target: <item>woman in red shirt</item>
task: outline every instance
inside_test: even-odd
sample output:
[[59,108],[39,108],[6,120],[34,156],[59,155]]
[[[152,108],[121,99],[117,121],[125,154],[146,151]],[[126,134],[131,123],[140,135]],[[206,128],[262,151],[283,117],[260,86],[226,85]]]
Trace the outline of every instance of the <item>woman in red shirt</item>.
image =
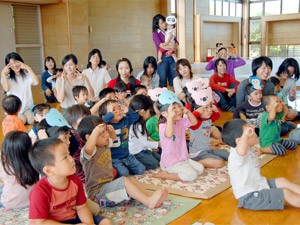
[[224,111],[227,111],[232,112],[235,110],[236,102],[236,91],[240,82],[235,79],[232,75],[226,73],[227,65],[226,61],[224,59],[220,58],[215,61],[215,65],[217,73],[211,76],[210,81],[210,85],[214,92],[220,97],[220,101],[218,103],[219,107]]

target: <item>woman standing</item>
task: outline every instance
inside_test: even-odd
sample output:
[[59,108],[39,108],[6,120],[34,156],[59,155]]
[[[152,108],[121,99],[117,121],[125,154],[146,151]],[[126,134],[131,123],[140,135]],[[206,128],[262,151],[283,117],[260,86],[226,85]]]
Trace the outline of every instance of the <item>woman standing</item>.
[[33,124],[34,120],[33,115],[30,110],[30,108],[33,104],[33,99],[31,86],[36,86],[39,82],[38,78],[31,68],[27,65],[24,62],[20,55],[14,52],[7,54],[5,60],[5,65],[6,65],[3,69],[1,73],[1,83],[3,88],[7,95],[14,95],[20,98],[22,105],[18,117],[22,119],[25,124]]
[[162,58],[162,62],[158,65],[157,71],[160,77],[159,87],[167,87],[167,83],[168,81],[170,86],[173,86],[173,80],[177,75],[174,69],[175,67],[175,62],[172,56],[172,52],[176,50],[178,46],[178,42],[175,38],[175,43],[173,47],[164,47],[163,45],[165,41],[165,34],[167,26],[165,17],[160,14],[158,14],[153,17],[152,29],[153,35],[153,40],[155,44],[157,52],[159,51],[159,48],[164,48],[166,51]]
[[75,101],[73,96],[72,89],[74,86],[81,85],[85,86],[88,90],[89,99],[93,98],[94,96],[94,92],[92,87],[87,76],[84,75],[79,72],[77,68],[78,61],[76,56],[73,54],[69,54],[64,57],[62,61],[63,69],[63,73],[62,77],[58,78],[56,83],[57,95],[57,100],[59,101],[63,111],[65,113],[67,108],[73,105],[74,105]]

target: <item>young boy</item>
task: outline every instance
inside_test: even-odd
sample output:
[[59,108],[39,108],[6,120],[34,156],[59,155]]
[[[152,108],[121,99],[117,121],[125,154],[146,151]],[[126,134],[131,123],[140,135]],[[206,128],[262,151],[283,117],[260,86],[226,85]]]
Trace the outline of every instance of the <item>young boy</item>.
[[35,123],[31,130],[29,131],[29,135],[33,143],[40,138],[38,136],[39,126],[40,122],[44,119],[45,119],[47,113],[50,111],[51,107],[50,105],[45,103],[40,103],[42,104],[38,104],[33,107],[32,110],[31,110],[34,116],[34,123]]
[[88,90],[85,86],[79,85],[74,87],[73,87],[72,91],[74,99],[75,99],[76,103],[77,104],[81,104],[85,105],[89,108],[91,107],[88,103],[89,98],[88,97]]
[[88,197],[96,202],[103,207],[111,207],[123,201],[129,200],[131,197],[141,202],[149,208],[152,209],[160,206],[166,198],[168,193],[165,188],[155,191],[152,195],[143,188],[138,183],[134,178],[120,177],[114,180],[111,153],[109,146],[112,141],[116,136],[114,129],[111,125],[106,125],[102,119],[97,116],[88,116],[83,118],[78,127],[78,132],[82,138],[86,143],[81,153],[81,162],[86,175],[86,180],[85,187]]
[[4,137],[8,132],[15,130],[27,132],[23,122],[18,116],[18,114],[21,108],[22,103],[20,99],[16,96],[14,95],[10,95],[5,97],[4,98],[2,101],[2,106],[4,110],[7,115],[6,116],[2,122],[2,132]]
[[295,207],[300,207],[300,186],[291,182],[284,178],[267,179],[260,174],[260,169],[259,160],[252,147],[258,143],[258,139],[253,127],[248,125],[246,121],[239,119],[235,119],[224,124],[223,129],[222,136],[224,143],[230,145],[231,149],[228,161],[228,170],[233,191],[235,197],[238,201],[238,207],[254,210],[283,210],[285,201],[289,204]]
[[99,112],[99,116],[102,117],[105,123],[112,125],[116,132],[117,137],[110,149],[112,157],[112,162],[117,171],[119,176],[126,176],[130,174],[137,175],[143,174],[145,170],[145,166],[138,161],[134,156],[129,153],[128,142],[128,137],[129,129],[130,125],[134,124],[139,118],[139,114],[130,109],[124,105],[120,105],[117,101],[113,100],[108,100],[100,106]]
[[32,165],[38,172],[45,176],[37,183],[36,183],[29,196],[30,203],[29,212],[29,218],[33,224],[41,224],[45,223],[52,224],[60,223],[76,224],[80,223],[89,224],[111,224],[111,222],[98,216],[93,217],[88,208],[86,202],[87,202],[82,184],[78,177],[74,175],[75,171],[75,166],[73,158],[70,155],[66,144],[57,138],[48,138],[35,143],[33,147],[29,152],[29,157]]
[[153,88],[152,86],[151,79],[147,74],[142,74],[140,78],[141,85],[145,86],[147,90],[149,90]]
[[285,114],[288,110],[284,103],[279,99],[277,95],[267,95],[263,97],[263,103],[265,107],[265,112],[262,113],[261,118],[260,131],[259,140],[262,152],[264,153],[278,155],[285,155],[287,149],[295,150],[297,146],[297,142],[295,140],[287,139],[281,139],[280,136],[281,124],[280,126],[281,121]]

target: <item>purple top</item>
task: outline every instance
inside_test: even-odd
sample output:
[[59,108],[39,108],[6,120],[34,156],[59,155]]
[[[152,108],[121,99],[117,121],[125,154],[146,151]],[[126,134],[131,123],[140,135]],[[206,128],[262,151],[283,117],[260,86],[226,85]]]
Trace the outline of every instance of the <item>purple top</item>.
[[[153,32],[153,40],[155,44],[157,51],[159,50],[160,46],[160,44],[165,42],[165,35],[162,31],[158,29],[157,31]],[[177,44],[178,42],[175,36],[175,39],[174,39]]]
[[[231,74],[234,78],[235,76],[235,74],[234,69],[238,67],[242,66],[246,64],[245,60],[238,56],[237,57],[235,60],[226,60],[227,66],[226,73]],[[215,61],[211,60],[206,66],[205,69],[208,71],[214,69],[214,70],[216,74]]]

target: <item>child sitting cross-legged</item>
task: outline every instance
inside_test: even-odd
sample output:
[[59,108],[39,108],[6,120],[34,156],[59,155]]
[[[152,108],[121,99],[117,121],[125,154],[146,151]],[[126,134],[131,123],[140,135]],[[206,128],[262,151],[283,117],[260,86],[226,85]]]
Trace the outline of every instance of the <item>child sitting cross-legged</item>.
[[99,111],[99,116],[103,118],[104,122],[113,126],[116,132],[117,137],[110,149],[111,151],[113,167],[116,168],[117,172],[119,176],[126,176],[130,174],[135,175],[139,175],[143,174],[145,170],[145,166],[138,161],[133,155],[129,153],[128,142],[129,127],[136,122],[140,118],[139,114],[125,106],[120,104],[115,100],[107,100],[100,106]]
[[74,224],[94,224],[109,225],[113,224],[107,219],[104,219],[99,216],[95,216],[93,217],[86,204],[87,200],[84,192],[83,185],[79,178],[74,174],[76,170],[74,160],[70,155],[66,144],[57,138],[49,138],[43,140],[37,141],[29,152],[29,156],[31,164],[38,172],[44,176],[33,188],[29,197],[30,202],[29,213],[29,218],[33,224],[59,224],[63,223]]
[[212,123],[220,118],[221,114],[219,110],[213,102],[214,101],[213,96],[212,89],[208,85],[209,82],[207,78],[203,78],[188,83],[186,92],[187,100],[192,106],[194,109],[193,114],[197,120],[197,124],[190,127],[190,132],[189,153],[190,157],[194,160],[200,163],[207,168],[219,168],[225,166],[224,160],[228,161],[229,152],[224,149],[212,149],[210,145],[211,135],[213,131],[213,127]]
[[283,119],[284,115],[288,110],[286,106],[278,97],[279,96],[272,94],[274,95],[267,95],[263,97],[263,102],[266,111],[262,113],[261,118],[260,131],[259,140],[262,152],[264,153],[278,155],[285,155],[287,148],[292,150],[296,149],[297,145],[297,141],[290,139],[280,139],[281,120]]
[[295,207],[300,208],[300,185],[291,182],[285,178],[281,177],[279,178],[267,179],[260,174],[260,167],[259,160],[254,150],[253,146],[259,142],[253,126],[249,125],[246,121],[239,119],[235,119],[225,123],[223,127],[222,135],[223,141],[231,147],[228,163],[228,170],[233,191],[235,197],[238,201],[238,207],[254,210],[283,210],[285,202]]
[[130,199],[131,197],[139,201],[151,209],[158,207],[163,203],[168,194],[166,187],[156,191],[151,195],[145,188],[141,187],[135,179],[122,176],[114,180],[112,160],[111,156],[110,145],[116,136],[113,126],[105,124],[103,120],[97,116],[88,116],[83,118],[78,127],[78,132],[81,137],[86,143],[81,153],[81,161],[86,177],[85,187],[88,197],[96,202],[103,207],[111,207],[117,205],[117,204]]

